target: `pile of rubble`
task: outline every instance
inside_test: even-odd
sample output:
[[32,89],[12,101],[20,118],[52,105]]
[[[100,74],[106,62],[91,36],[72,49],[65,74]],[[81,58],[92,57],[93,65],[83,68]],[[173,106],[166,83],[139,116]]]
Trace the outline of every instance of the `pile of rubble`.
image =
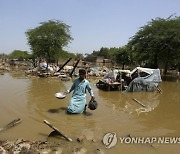
[[54,151],[58,152],[56,153],[61,153],[62,151],[62,149],[58,147],[61,145],[59,143],[51,142],[43,141],[45,142],[39,141],[34,141],[34,142],[26,140],[20,139],[19,139],[15,141],[0,141],[0,153],[3,154],[11,153],[14,154],[22,153],[27,154],[27,153],[29,154],[33,153],[32,154],[47,153]]

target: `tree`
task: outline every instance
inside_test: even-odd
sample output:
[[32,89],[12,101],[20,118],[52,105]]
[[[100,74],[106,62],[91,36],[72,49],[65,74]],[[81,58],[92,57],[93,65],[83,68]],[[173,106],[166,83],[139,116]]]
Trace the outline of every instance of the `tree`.
[[48,62],[46,63],[53,62],[58,61],[58,60],[60,56],[63,51],[63,47],[67,46],[73,39],[70,34],[70,26],[69,26],[62,22],[57,20],[50,20],[47,22],[42,22],[40,26],[33,29],[28,30],[26,33],[27,39],[33,53],[34,57],[38,57],[40,59],[44,59]]
[[79,60],[77,59],[83,60],[84,58],[83,54],[79,53],[76,53],[76,58],[74,59]]
[[161,64],[165,71],[164,73],[168,72],[167,71],[167,68],[172,64],[177,64],[178,61],[180,61],[180,17],[174,17],[173,19],[171,15],[170,17],[166,19],[158,18],[154,20],[153,20],[143,27],[141,27],[139,31],[132,37],[127,46],[131,52],[133,59],[139,63],[144,62],[146,62],[149,67],[156,68],[160,66]]
[[126,46],[119,48],[118,52],[116,54],[116,62],[122,64],[122,68],[124,71],[125,67],[125,64],[129,64],[130,63],[130,59],[129,54],[127,50]]
[[98,56],[104,57],[106,59],[109,57],[108,52],[109,54],[109,49],[104,47],[102,47],[99,52]]
[[8,55],[4,53],[0,53],[0,61],[3,61],[1,62],[5,61],[6,61],[6,60],[8,56]]
[[117,63],[117,54],[119,50],[119,48],[113,47],[114,48],[110,48],[108,54],[109,60],[110,58],[112,62]]
[[86,53],[85,56],[84,60],[90,62],[95,62],[97,56],[94,56],[93,53],[91,54]]
[[29,55],[27,51],[15,50],[7,56],[11,59],[17,59],[21,61],[23,61],[25,59],[26,60],[32,57],[31,56],[30,53]]

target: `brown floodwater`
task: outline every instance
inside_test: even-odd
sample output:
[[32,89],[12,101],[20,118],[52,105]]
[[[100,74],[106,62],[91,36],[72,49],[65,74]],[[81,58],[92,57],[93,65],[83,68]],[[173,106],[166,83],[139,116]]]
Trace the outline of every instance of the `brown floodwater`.
[[[89,78],[93,90],[99,107],[93,111],[87,109],[88,114],[68,115],[64,113],[71,96],[71,94],[64,99],[58,99],[53,95],[57,92],[63,92],[72,85],[72,81],[62,81],[58,78],[45,78],[27,77],[21,73],[5,73],[4,75],[0,75],[0,127],[2,127],[11,121],[17,118],[22,119],[21,123],[7,130],[0,132],[0,140],[14,140],[22,138],[28,140],[37,140],[46,141],[48,134],[53,130],[42,122],[46,120],[56,127],[69,137],[73,139],[73,142],[69,142],[59,138],[49,138],[48,140],[56,141],[60,143],[64,153],[69,153],[73,151],[73,149],[82,147],[86,149],[87,153],[96,153],[100,149],[106,153],[132,153],[136,154],[143,153],[180,153],[180,111],[180,83],[178,80],[170,81],[164,81],[160,83],[160,87],[162,90],[162,95],[157,92],[145,92],[123,93],[119,91],[104,91],[97,88],[95,84],[99,80],[95,78]],[[130,135],[132,137],[142,137],[146,138],[159,137],[179,137],[179,143],[142,143],[131,143],[121,142],[120,138],[126,137]],[[107,149],[102,142],[104,135],[110,132],[114,132],[117,134],[118,142],[114,147]],[[75,140],[82,134],[86,135],[87,139],[80,143]],[[146,106],[144,107],[133,100],[134,97]],[[87,101],[90,100],[89,94],[87,94]],[[93,138],[96,142],[91,142]]]

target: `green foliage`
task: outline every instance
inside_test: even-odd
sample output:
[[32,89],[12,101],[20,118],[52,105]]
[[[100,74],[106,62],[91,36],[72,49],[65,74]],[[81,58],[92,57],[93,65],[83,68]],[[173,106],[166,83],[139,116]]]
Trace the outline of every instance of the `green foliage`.
[[66,51],[61,51],[60,56],[58,56],[62,59],[66,59],[71,58],[75,59],[76,57],[77,56],[73,53],[70,53]]
[[153,20],[146,25],[140,28],[140,30],[132,37],[127,46],[130,52],[132,57],[135,61],[139,63],[146,62],[149,67],[153,67],[155,68],[159,67],[159,65],[163,66],[166,70],[170,64],[176,64],[179,60],[180,62],[180,18],[176,17],[172,18],[172,16],[166,19],[156,18],[158,19]]
[[117,53],[118,55],[119,48],[112,47],[114,48],[110,48],[109,51],[108,55],[109,59],[110,59],[114,62],[119,63],[118,61],[119,61],[117,58]]
[[164,68],[166,74],[166,70],[172,65],[177,67],[180,68],[180,17],[176,17],[170,16],[170,17],[166,19],[158,18],[149,22],[145,25],[139,29],[139,30],[130,40],[126,46],[117,48],[107,48],[103,47],[98,51],[93,51],[93,53],[87,55],[86,59],[92,61],[99,56],[109,59],[123,66],[128,64],[141,65],[152,68],[157,68],[159,67]]
[[130,57],[126,47],[122,47],[120,48],[119,48],[116,54],[116,62],[122,65],[122,69],[126,68],[125,67],[125,63],[126,65],[130,63]]
[[34,57],[38,57],[39,59],[43,58],[47,60],[47,62],[57,61],[60,58],[61,54],[61,53],[65,55],[64,50],[63,52],[63,47],[67,46],[73,38],[71,37],[69,28],[71,27],[62,22],[57,20],[50,20],[47,22],[39,23],[42,25],[33,29],[31,29],[26,32],[26,35]]
[[109,55],[109,49],[107,48],[102,47],[99,52],[98,56],[105,57],[103,58],[108,59]]
[[85,56],[84,60],[90,62],[95,62],[95,58],[97,58],[92,54],[94,53],[90,54],[86,54],[86,58]]
[[0,55],[0,59],[6,59],[7,58],[7,54],[3,53],[1,54]]
[[124,69],[125,64],[129,64],[130,62],[130,57],[128,52],[126,46],[123,47],[119,48],[112,47],[114,48],[105,48],[103,47],[99,50],[101,51],[93,51],[93,53],[91,54],[87,54],[87,58],[86,56],[85,60],[90,61],[95,61],[95,59],[99,56],[104,58],[105,59],[109,59],[114,63],[122,64]]
[[30,53],[29,55],[27,51],[14,50],[14,51],[7,56],[11,59],[17,59],[21,61],[23,61],[25,59],[26,60],[32,57],[31,56]]
[[76,57],[75,60],[79,60],[77,59],[83,60],[84,58],[83,54],[80,53],[76,53]]

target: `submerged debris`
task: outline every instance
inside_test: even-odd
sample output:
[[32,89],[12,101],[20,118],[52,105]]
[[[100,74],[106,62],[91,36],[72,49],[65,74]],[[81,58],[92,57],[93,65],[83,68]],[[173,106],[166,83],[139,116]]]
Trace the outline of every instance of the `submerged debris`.
[[63,137],[68,141],[72,141],[73,140],[66,135],[60,131],[46,120],[44,120],[44,123],[48,125],[48,126],[54,130],[53,132],[56,132],[52,134],[54,134],[58,135],[58,134]]
[[0,131],[2,131],[10,128],[16,125],[21,122],[21,119],[19,118],[17,119],[15,119],[6,125],[4,127],[0,128]]
[[62,149],[60,147],[60,143],[53,142],[41,141],[32,141],[21,139],[19,139],[13,142],[11,141],[1,141],[0,139],[0,152],[1,154],[12,153],[22,153],[35,154],[39,154],[46,151],[46,152],[59,151],[58,153],[62,152]]

